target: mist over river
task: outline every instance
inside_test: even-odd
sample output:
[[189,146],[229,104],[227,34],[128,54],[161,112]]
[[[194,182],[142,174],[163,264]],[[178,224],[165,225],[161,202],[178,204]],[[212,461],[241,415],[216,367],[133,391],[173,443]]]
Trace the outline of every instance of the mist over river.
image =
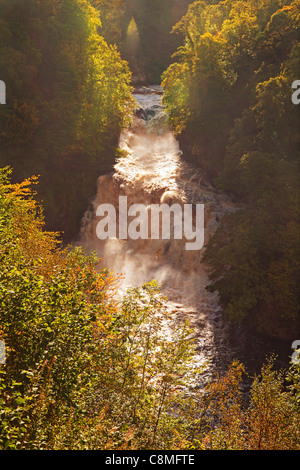
[[[99,177],[97,193],[83,219],[80,237],[80,244],[90,251],[95,251],[103,259],[102,263],[116,273],[124,274],[120,287],[120,295],[129,287],[139,286],[154,279],[161,285],[162,294],[167,297],[166,306],[172,316],[174,324],[187,318],[196,333],[196,364],[204,367],[204,371],[199,380],[204,382],[216,371],[222,371],[237,356],[241,356],[241,342],[247,350],[248,346],[240,337],[235,346],[232,340],[232,328],[223,317],[217,294],[208,292],[206,288],[209,283],[208,268],[201,260],[207,242],[217,228],[224,214],[237,210],[237,205],[225,194],[215,189],[208,181],[204,172],[193,167],[183,159],[179,145],[169,128],[166,114],[162,106],[162,87],[155,85],[136,89],[134,95],[138,106],[131,128],[123,130],[120,140],[120,148],[126,153],[116,161],[113,172]],[[142,204],[148,207],[153,204],[183,205],[188,204],[204,204],[204,247],[200,250],[186,251],[186,240],[172,238],[172,231],[170,240],[156,239],[121,240],[117,238],[101,241],[97,236],[96,228],[100,218],[96,216],[98,205],[111,204],[116,210],[117,222],[119,218],[119,196],[126,196],[128,205]],[[235,337],[243,334],[238,327],[235,331]],[[249,363],[253,360],[248,356]]]

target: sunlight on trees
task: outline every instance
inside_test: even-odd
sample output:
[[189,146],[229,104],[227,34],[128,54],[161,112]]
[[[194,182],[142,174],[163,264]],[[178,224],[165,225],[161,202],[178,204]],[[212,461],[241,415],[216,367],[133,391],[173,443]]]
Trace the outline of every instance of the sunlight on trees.
[[[189,0],[131,0],[136,16],[126,18],[127,6],[123,0],[2,0],[0,24],[0,69],[9,99],[0,109],[0,343],[5,346],[5,362],[0,364],[0,450],[300,450],[300,363],[293,362],[286,370],[277,370],[275,357],[268,358],[254,377],[250,377],[244,365],[234,360],[223,374],[215,374],[201,390],[193,382],[203,371],[190,368],[195,354],[194,333],[187,321],[173,324],[171,337],[164,335],[163,324],[171,319],[156,281],[129,290],[118,301],[119,278],[102,265],[95,253],[88,255],[81,249],[62,245],[59,231],[65,228],[67,237],[75,233],[99,175],[111,170],[116,156],[121,129],[130,125],[135,106],[131,88],[132,72],[120,52],[125,40],[129,55],[141,57],[146,78],[159,81],[163,67],[164,101],[171,125],[187,158],[206,171],[212,183],[238,201],[244,209],[226,215],[206,248],[204,259],[210,266],[210,290],[217,290],[227,319],[253,327],[273,338],[288,340],[299,330],[300,245],[299,210],[299,108],[291,102],[291,83],[300,78],[299,56],[300,0],[194,1],[181,19]],[[175,45],[180,45],[172,60]]]
[[129,24],[126,36],[126,45],[125,45],[127,53],[128,56],[133,59],[136,55],[138,51],[139,47],[139,35],[136,23],[133,17],[132,18]]
[[119,280],[105,268],[94,254],[87,256],[79,249],[62,248],[54,233],[45,232],[42,210],[35,200],[32,185],[37,182],[35,178],[11,185],[9,169],[0,170],[0,296],[1,300],[0,321],[0,338],[6,345],[6,364],[0,364],[0,450],[83,450],[204,449],[300,449],[299,422],[299,364],[293,364],[288,373],[274,371],[272,359],[267,362],[260,375],[254,378],[250,392],[250,403],[245,404],[241,386],[246,372],[244,366],[235,360],[225,374],[211,379],[205,389],[199,390],[192,385],[193,379],[203,371],[190,368],[194,353],[193,331],[187,323],[177,323],[172,336],[167,338],[162,327],[169,318],[159,287],[155,281],[128,291],[121,303],[114,298]]
[[299,260],[299,167],[299,106],[292,104],[290,87],[299,74],[299,0],[226,1],[213,5],[207,2],[197,1],[190,5],[187,13],[174,28],[174,32],[182,32],[186,39],[175,55],[176,62],[169,67],[163,75],[164,101],[172,127],[187,158],[205,170],[216,187],[232,195],[246,209],[224,217],[220,228],[208,244],[204,259],[212,267],[210,289],[218,290],[225,312],[231,320],[251,322],[261,333],[290,341],[291,335],[300,328],[299,301],[300,269]]

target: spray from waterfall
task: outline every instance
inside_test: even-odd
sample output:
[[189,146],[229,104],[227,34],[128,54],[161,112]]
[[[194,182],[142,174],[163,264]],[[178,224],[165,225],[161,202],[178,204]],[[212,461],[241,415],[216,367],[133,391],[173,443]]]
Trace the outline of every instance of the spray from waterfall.
[[[116,273],[123,275],[122,288],[141,285],[154,279],[162,286],[162,291],[168,298],[168,308],[180,318],[188,316],[192,324],[197,325],[199,348],[203,348],[203,360],[214,354],[216,343],[222,341],[223,336],[217,295],[208,292],[205,287],[209,284],[207,267],[202,263],[202,256],[208,239],[214,233],[224,213],[236,210],[229,198],[215,190],[209,183],[204,173],[199,169],[192,168],[183,160],[178,143],[168,126],[168,120],[161,103],[162,88],[158,86],[137,89],[135,95],[138,105],[131,129],[123,129],[119,144],[125,155],[119,158],[112,173],[99,177],[97,193],[90,210],[86,212],[81,231],[81,243],[89,250],[96,251],[106,266]],[[138,204],[148,209],[154,205],[178,206],[182,208],[187,204],[194,208],[200,205],[204,208],[203,215],[203,242],[200,250],[186,250],[186,238],[172,235],[168,239],[147,237],[134,239],[114,236],[101,240],[97,233],[97,228],[100,220],[98,208],[104,205],[115,208],[113,216],[117,225],[122,215],[120,211],[120,198],[125,198],[128,207]],[[195,210],[193,221],[196,228]]]

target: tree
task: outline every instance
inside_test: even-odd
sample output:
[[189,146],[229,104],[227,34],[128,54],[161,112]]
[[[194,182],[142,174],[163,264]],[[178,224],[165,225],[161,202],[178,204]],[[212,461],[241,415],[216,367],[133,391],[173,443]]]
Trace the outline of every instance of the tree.
[[31,0],[11,1],[3,0],[2,5],[0,66],[3,80],[7,83],[7,106],[1,106],[0,115],[1,164],[13,166],[13,179],[20,182],[32,174],[40,174],[39,198],[43,200],[48,229],[62,231],[64,239],[68,241],[78,233],[82,217],[90,199],[95,194],[98,175],[110,170],[118,153],[118,142],[121,129],[128,124],[134,106],[130,88],[131,72],[114,46],[109,46],[98,33],[101,23],[97,11],[85,0],[65,0],[61,2]]
[[240,205],[240,210],[224,218],[216,234],[208,243],[204,259],[211,267],[211,284],[208,288],[219,291],[221,304],[229,318],[242,321],[273,337],[288,339],[300,321],[298,301],[299,267],[298,261],[299,229],[298,169],[299,147],[299,108],[291,102],[291,86],[299,70],[299,1],[278,1],[262,2],[227,1],[212,5],[199,1],[193,3],[186,14],[176,27],[185,34],[185,45],[177,51],[178,62],[169,67],[164,75],[164,99],[171,125],[178,136],[184,155],[207,172],[212,183],[231,194]]

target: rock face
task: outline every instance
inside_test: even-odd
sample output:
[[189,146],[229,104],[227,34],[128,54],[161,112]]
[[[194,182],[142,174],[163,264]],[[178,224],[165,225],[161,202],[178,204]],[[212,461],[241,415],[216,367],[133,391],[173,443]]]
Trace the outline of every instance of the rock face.
[[222,217],[226,212],[236,210],[234,204],[224,195],[218,192],[208,183],[204,173],[191,167],[182,159],[179,145],[168,127],[167,119],[161,104],[161,89],[150,89],[134,94],[138,101],[140,117],[135,116],[133,126],[121,134],[120,147],[126,152],[126,156],[119,159],[112,174],[101,176],[98,181],[98,190],[91,209],[86,215],[82,228],[82,241],[88,248],[98,251],[104,263],[117,273],[124,273],[123,287],[137,286],[155,279],[162,285],[163,292],[168,298],[168,307],[177,319],[189,318],[198,331],[198,350],[201,363],[212,358],[214,362],[225,361],[225,332],[217,297],[206,290],[208,279],[207,267],[200,261],[205,248],[195,251],[187,251],[185,239],[166,239],[145,239],[131,240],[109,239],[101,242],[97,237],[96,230],[99,219],[96,215],[97,207],[102,204],[111,204],[116,210],[116,218],[117,224],[119,219],[119,196],[126,196],[128,207],[134,204],[142,204],[149,208],[152,204],[178,204],[182,207],[186,204],[204,204],[204,232],[205,244],[216,229]]

